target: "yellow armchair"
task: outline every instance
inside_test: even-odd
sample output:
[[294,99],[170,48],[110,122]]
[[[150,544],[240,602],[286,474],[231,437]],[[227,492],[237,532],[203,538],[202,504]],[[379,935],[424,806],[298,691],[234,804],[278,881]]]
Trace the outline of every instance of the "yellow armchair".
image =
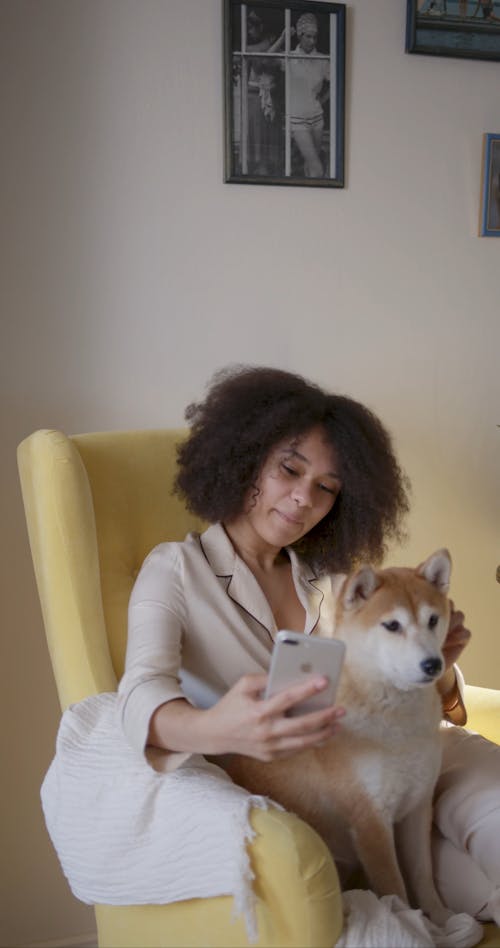
[[[29,537],[47,640],[62,710],[90,695],[115,690],[123,671],[126,644],[128,600],[136,575],[147,553],[161,541],[183,539],[187,532],[204,526],[186,511],[179,499],[170,494],[176,462],[175,444],[184,436],[183,430],[156,430],[78,435],[70,438],[55,430],[39,430],[24,440],[18,448],[18,462]],[[337,873],[328,849],[318,835],[294,814],[271,810],[252,810],[251,819],[256,835],[249,848],[257,900],[258,946],[296,946],[300,948],[331,948],[342,930],[342,907]],[[100,948],[121,948],[209,946],[238,948],[249,944],[242,918],[232,919],[232,896],[223,896],[158,906],[95,906]],[[468,687],[469,726],[500,742],[500,692]],[[499,931],[491,926],[485,944],[494,945]]]

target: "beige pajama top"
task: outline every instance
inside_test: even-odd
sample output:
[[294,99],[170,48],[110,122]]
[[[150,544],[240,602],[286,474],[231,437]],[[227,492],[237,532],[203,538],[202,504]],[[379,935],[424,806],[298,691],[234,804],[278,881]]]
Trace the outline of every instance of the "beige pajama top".
[[[133,748],[142,753],[145,747],[151,716],[160,705],[172,699],[186,697],[195,707],[206,708],[214,703],[245,674],[259,674],[267,672],[277,628],[272,612],[261,588],[250,570],[236,553],[222,525],[214,524],[202,534],[190,533],[184,541],[159,544],[146,558],[135,583],[129,605],[129,625],[125,672],[119,686],[119,705],[123,729]],[[317,578],[311,569],[297,557],[293,550],[288,550],[297,595],[306,612],[304,632],[318,631],[323,601],[332,585],[329,577]]]

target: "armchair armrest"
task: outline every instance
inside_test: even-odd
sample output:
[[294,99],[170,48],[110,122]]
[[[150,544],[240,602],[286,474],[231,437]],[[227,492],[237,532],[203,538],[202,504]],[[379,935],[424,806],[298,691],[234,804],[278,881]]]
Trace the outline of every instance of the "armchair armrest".
[[[256,835],[249,848],[257,905],[258,940],[252,944],[252,948],[330,948],[339,938],[343,923],[342,903],[338,875],[329,850],[314,830],[292,813],[272,809],[266,810],[252,809],[251,820]],[[182,948],[204,945],[220,948],[245,948],[250,945],[242,916],[232,917],[234,899],[228,895],[203,900],[192,899],[166,905],[128,906],[98,905],[96,911],[100,948],[136,948],[147,944],[151,948],[170,946]]]
[[467,728],[476,731],[493,742],[500,744],[500,690],[484,688],[471,685],[465,685],[465,702],[468,714]]

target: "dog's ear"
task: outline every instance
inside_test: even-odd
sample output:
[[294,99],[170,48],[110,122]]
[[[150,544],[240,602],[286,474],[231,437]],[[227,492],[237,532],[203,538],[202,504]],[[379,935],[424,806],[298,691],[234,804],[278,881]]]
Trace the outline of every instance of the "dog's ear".
[[353,609],[363,601],[368,600],[378,587],[380,583],[376,573],[371,566],[363,566],[353,574],[347,578],[343,592],[343,602],[345,609]]
[[447,549],[441,549],[434,553],[424,562],[418,566],[416,572],[437,588],[444,594],[448,592],[451,572],[451,557]]

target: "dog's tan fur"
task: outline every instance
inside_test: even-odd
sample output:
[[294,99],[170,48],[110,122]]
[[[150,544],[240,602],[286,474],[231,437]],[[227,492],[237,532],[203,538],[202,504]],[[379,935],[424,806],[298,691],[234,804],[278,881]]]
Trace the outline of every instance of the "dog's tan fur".
[[[233,778],[251,791],[267,795],[304,818],[325,838],[340,866],[352,866],[352,856],[361,863],[371,888],[380,896],[393,893],[423,909],[435,923],[442,924],[451,913],[443,907],[433,883],[430,848],[432,794],[440,768],[441,748],[439,729],[442,708],[435,683],[440,671],[425,680],[421,662],[442,658],[441,648],[449,622],[448,588],[451,564],[447,550],[438,551],[415,570],[403,568],[380,570],[364,567],[344,579],[338,596],[333,635],[346,642],[346,659],[336,702],[347,709],[340,731],[325,746],[267,764],[237,755],[228,768]],[[382,623],[400,622],[401,629],[390,631]]]

